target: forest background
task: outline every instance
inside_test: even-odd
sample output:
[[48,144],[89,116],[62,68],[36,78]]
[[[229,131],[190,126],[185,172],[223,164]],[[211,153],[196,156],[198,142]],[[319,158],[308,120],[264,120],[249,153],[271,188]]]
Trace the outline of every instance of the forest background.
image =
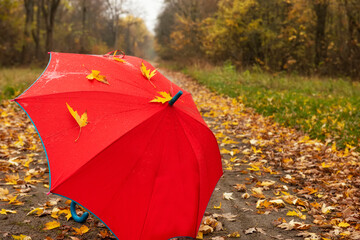
[[[217,64],[229,61],[239,68],[256,65],[268,71],[276,72],[280,71],[295,72],[301,74],[317,74],[331,76],[342,76],[357,80],[360,76],[360,2],[356,0],[199,0],[165,0],[162,11],[159,15],[155,35],[147,29],[142,18],[133,14],[126,4],[130,0],[109,0],[105,1],[85,0],[0,0],[0,66],[47,61],[47,52],[53,51],[102,54],[110,50],[121,49],[127,54],[151,59],[155,57],[154,47],[159,57],[163,59],[189,62],[195,59]],[[133,8],[145,8],[151,11],[151,5],[145,4]]]
[[101,1],[93,0],[0,0],[0,88],[2,93],[0,98],[12,98],[23,90],[41,73],[47,62],[49,51],[68,52],[91,54],[102,54],[119,49],[127,54],[158,62],[167,62],[166,67],[182,71],[214,91],[237,98],[263,115],[272,117],[276,121],[307,133],[311,138],[334,144],[341,148],[359,146],[360,142],[360,21],[360,1],[354,0],[164,0],[162,8],[158,15],[156,27],[149,30],[144,21],[146,12],[155,11],[150,1],[112,0]]

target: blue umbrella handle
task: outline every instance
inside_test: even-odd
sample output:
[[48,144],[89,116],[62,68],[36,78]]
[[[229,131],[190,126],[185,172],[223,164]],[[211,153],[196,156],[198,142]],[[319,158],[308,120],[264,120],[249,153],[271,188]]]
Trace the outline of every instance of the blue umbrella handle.
[[72,201],[70,206],[70,210],[72,215],[72,218],[77,222],[81,223],[85,222],[89,215],[89,213],[87,212],[83,213],[82,216],[78,216],[76,212],[76,202],[74,201]]
[[183,93],[184,92],[180,91],[169,101],[169,105],[172,106],[179,98]]

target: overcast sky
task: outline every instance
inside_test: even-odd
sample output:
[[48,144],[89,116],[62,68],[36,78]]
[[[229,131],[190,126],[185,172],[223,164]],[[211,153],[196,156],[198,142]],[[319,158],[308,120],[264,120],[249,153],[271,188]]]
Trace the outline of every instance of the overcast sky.
[[154,33],[154,27],[155,29],[158,14],[161,12],[164,0],[129,0],[130,7],[134,15],[143,18],[146,24],[149,31],[153,33]]

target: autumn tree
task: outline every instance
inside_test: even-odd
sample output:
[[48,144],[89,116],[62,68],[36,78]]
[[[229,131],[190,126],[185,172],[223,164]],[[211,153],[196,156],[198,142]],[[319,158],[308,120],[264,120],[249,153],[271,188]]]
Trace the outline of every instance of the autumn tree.
[[180,58],[185,59],[194,55],[198,57],[202,56],[201,41],[202,41],[201,34],[201,21],[216,11],[218,0],[200,0],[196,1],[188,0],[167,0],[165,3],[165,8],[158,18],[158,24],[156,30],[156,34],[157,48],[160,55],[166,58]]

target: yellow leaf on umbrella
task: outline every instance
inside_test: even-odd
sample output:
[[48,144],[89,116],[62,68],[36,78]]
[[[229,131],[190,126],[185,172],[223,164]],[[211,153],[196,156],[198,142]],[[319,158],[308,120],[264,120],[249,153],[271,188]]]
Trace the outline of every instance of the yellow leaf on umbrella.
[[96,70],[90,70],[92,71],[91,74],[87,75],[86,78],[90,80],[93,80],[94,79],[100,82],[107,84],[109,84],[105,76],[104,75],[100,75],[100,71]]
[[[127,62],[123,59],[115,57],[116,54],[118,50],[116,50],[113,55],[113,60],[123,63],[125,63]],[[121,51],[123,53],[123,57],[126,55]]]
[[155,68],[152,72],[149,68],[148,70],[142,61],[141,67],[142,68],[140,68],[143,75],[149,80],[156,74],[156,70]]
[[72,228],[76,231],[75,232],[74,234],[78,235],[82,235],[90,230],[89,229],[86,225],[83,225],[79,228],[74,228],[74,227]]
[[79,139],[81,131],[81,128],[87,125],[88,124],[87,119],[88,119],[86,110],[81,116],[80,118],[79,113],[78,115],[77,111],[74,111],[71,106],[66,103],[68,109],[70,113],[71,114],[78,124],[80,128],[79,135],[77,139],[74,141],[77,141]]
[[45,228],[42,229],[44,230],[49,230],[54,229],[60,227],[60,222],[56,221],[51,221],[53,222],[49,222],[45,224]]
[[22,234],[20,235],[16,236],[18,235],[12,235],[13,239],[16,240],[31,240],[31,238],[32,237],[28,236]]
[[163,91],[164,92],[157,92],[163,97],[157,96],[152,100],[149,102],[154,102],[163,103],[163,104],[171,100],[172,98],[170,94]]
[[151,82],[151,78],[156,74],[156,69],[155,69],[152,71],[151,72],[149,68],[148,70],[142,61],[140,69],[144,77],[146,77],[155,88],[157,87]]

